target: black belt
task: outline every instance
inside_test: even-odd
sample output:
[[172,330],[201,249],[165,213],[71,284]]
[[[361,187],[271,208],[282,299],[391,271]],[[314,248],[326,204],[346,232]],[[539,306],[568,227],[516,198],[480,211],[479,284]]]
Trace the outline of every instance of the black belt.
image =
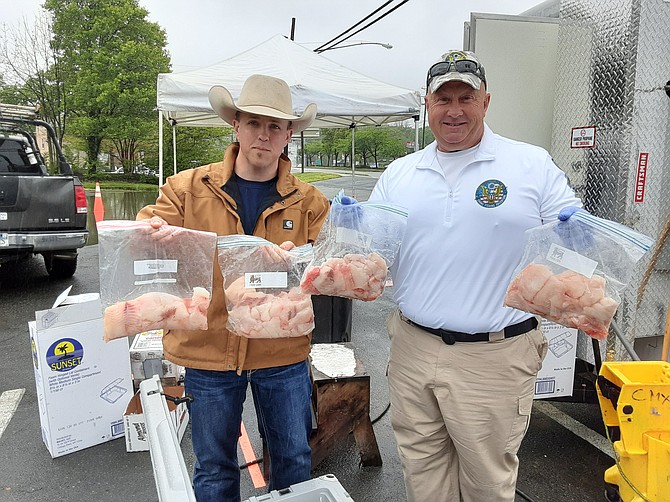
[[535,316],[513,325],[508,326],[499,332],[481,333],[476,333],[472,334],[441,329],[425,327],[409,319],[400,312],[400,318],[407,323],[441,338],[445,344],[452,345],[456,342],[472,342],[491,341],[518,336],[534,329],[538,326],[538,322]]

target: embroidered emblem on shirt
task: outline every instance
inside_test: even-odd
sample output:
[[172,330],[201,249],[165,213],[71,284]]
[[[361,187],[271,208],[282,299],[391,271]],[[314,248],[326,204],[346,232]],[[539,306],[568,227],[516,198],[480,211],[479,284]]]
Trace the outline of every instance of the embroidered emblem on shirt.
[[482,207],[489,208],[499,207],[505,200],[507,196],[507,188],[501,180],[489,179],[480,184],[475,193],[475,199]]
[[292,230],[293,228],[293,221],[291,220],[283,220],[283,229],[288,230]]

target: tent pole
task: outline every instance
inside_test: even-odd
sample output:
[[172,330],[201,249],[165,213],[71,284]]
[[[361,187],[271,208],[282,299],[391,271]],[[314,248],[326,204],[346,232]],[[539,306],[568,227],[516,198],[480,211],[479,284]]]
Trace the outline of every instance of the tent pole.
[[173,156],[173,174],[177,174],[177,168],[176,147],[176,122],[172,122],[172,134]]
[[300,135],[301,141],[301,173],[305,173],[305,161],[304,140],[304,131],[301,131]]
[[351,134],[351,155],[352,177],[352,197],[356,198],[355,191],[355,133],[355,122],[353,122],[353,116],[352,118],[352,122],[350,126]]
[[418,143],[419,137],[419,119],[420,119],[419,115],[415,115],[417,116],[414,116],[415,126],[415,133],[414,150],[415,152],[419,150],[419,141]]
[[162,113],[159,109],[158,114],[158,120],[159,142],[158,146],[159,152],[158,166],[159,174],[159,186],[163,186],[163,128],[162,117]]

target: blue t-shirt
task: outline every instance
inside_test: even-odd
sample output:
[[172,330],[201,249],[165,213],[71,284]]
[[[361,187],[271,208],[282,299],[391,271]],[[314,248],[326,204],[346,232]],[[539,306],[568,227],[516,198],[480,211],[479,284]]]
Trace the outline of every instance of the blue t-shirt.
[[241,201],[239,205],[239,212],[244,230],[246,235],[252,235],[258,217],[265,208],[262,204],[268,194],[272,192],[276,184],[276,178],[266,181],[261,182],[245,180],[237,175],[237,183]]

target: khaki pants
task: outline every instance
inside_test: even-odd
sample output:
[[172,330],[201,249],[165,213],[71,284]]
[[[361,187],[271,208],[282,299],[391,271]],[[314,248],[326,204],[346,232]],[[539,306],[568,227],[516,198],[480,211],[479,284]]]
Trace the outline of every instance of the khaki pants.
[[387,323],[391,344],[388,378],[391,404],[391,419],[402,464],[408,502],[475,502],[514,501],[518,464],[517,452],[528,427],[533,400],[535,379],[547,350],[547,342],[539,328],[515,337],[493,342],[470,342],[447,345],[438,337],[402,321],[397,310],[390,317]]

